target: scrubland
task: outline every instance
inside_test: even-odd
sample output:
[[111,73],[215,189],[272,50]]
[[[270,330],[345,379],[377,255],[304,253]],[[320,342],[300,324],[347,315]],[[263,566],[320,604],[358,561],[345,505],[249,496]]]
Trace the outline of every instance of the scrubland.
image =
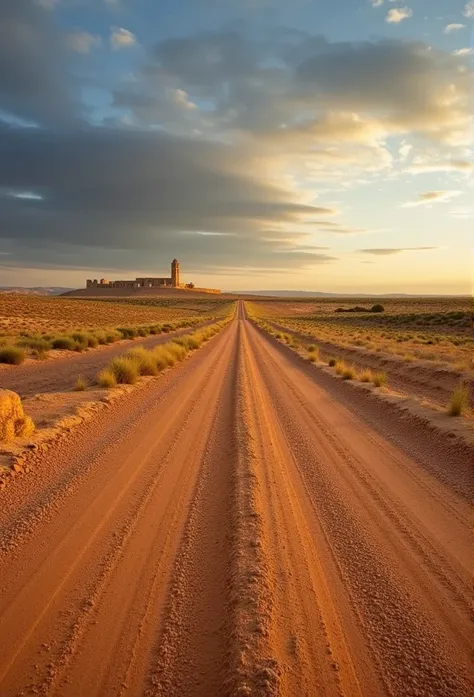
[[28,357],[40,360],[47,358],[50,351],[72,351],[79,352],[121,340],[165,333],[185,327],[190,327],[210,319],[225,315],[232,303],[218,299],[185,301],[178,299],[162,299],[158,298],[133,300],[125,299],[90,300],[55,297],[12,295],[2,295],[0,302],[0,363],[19,365]]
[[[449,408],[451,414],[467,414],[472,401],[473,365],[472,302],[469,298],[359,299],[331,299],[288,301],[266,299],[247,303],[248,311],[257,322],[278,339],[297,349],[301,346],[317,349],[321,359],[334,366],[337,374],[349,379],[358,379],[380,385],[388,384],[393,390],[428,401],[440,407],[446,407],[460,390],[465,395],[461,408]],[[375,303],[382,303],[383,311],[369,311]],[[314,351],[308,350],[309,361],[315,361]]]

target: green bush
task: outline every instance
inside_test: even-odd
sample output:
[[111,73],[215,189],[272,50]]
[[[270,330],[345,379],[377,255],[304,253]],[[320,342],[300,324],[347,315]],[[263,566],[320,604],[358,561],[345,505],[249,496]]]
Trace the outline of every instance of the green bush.
[[15,365],[20,365],[25,359],[25,352],[23,348],[15,346],[6,346],[0,349],[0,363]]

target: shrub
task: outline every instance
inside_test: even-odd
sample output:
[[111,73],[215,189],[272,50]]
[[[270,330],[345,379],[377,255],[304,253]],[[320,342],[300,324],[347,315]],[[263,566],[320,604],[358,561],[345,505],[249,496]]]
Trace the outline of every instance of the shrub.
[[51,347],[51,342],[41,337],[27,337],[29,338],[24,338],[17,342],[18,346],[38,351],[48,351]]
[[78,345],[75,341],[71,336],[60,336],[52,339],[52,348],[59,350],[75,350]]
[[0,349],[0,363],[15,365],[20,365],[25,359],[25,352],[23,348],[15,346],[6,346]]
[[318,350],[317,346],[313,344],[311,344],[307,346],[307,351],[310,352],[314,352]]
[[139,375],[139,367],[135,360],[125,357],[117,357],[109,364],[109,369],[115,377],[117,383],[122,384],[135,384]]
[[138,335],[138,330],[132,327],[124,327],[122,328],[118,328],[117,331],[121,334],[124,339],[132,339],[137,337]]
[[337,362],[335,358],[330,358],[329,357],[328,364],[330,367],[334,367],[335,366]]
[[47,351],[39,349],[34,349],[32,352],[32,357],[36,359],[37,360],[45,360],[47,359],[49,355]]
[[373,384],[377,387],[381,387],[382,386],[386,383],[387,379],[386,373],[382,372],[379,372],[374,374],[372,380]]
[[314,353],[310,353],[308,357],[308,360],[313,363],[316,362],[318,357],[317,354]]
[[98,375],[97,381],[99,386],[102,388],[113,388],[116,384],[116,378],[113,372],[108,369],[103,369]]
[[356,371],[354,366],[347,366],[343,369],[342,374],[342,378],[345,380],[352,380],[356,378]]
[[346,368],[344,361],[339,360],[335,362],[335,370],[336,374],[342,376],[343,373]]
[[123,336],[120,331],[116,330],[111,330],[106,332],[106,343],[113,343],[123,338]]
[[89,334],[86,338],[87,342],[87,346],[91,348],[95,348],[99,345],[99,341],[98,337],[93,334]]
[[136,365],[140,375],[145,375],[152,376],[157,374],[158,370],[153,352],[148,351],[142,347],[137,347],[139,348],[132,349],[125,354],[125,358],[133,361]]
[[454,391],[450,399],[448,410],[448,414],[451,416],[461,416],[468,409],[469,405],[469,390],[466,384],[460,384]]
[[71,334],[72,339],[78,344],[84,347],[85,348],[87,348],[88,344],[88,336],[86,333],[82,332],[75,332]]
[[85,379],[81,376],[79,376],[76,380],[74,388],[75,391],[85,391],[87,387],[87,383]]
[[108,343],[107,339],[107,335],[106,332],[98,330],[99,331],[95,331],[93,336],[94,336],[97,342],[97,345],[104,345]]
[[373,374],[371,370],[370,369],[366,369],[365,371],[364,369],[360,375],[360,379],[362,382],[369,383],[373,381]]
[[374,313],[380,313],[385,311],[385,309],[383,305],[381,304],[375,304],[372,306],[370,311]]

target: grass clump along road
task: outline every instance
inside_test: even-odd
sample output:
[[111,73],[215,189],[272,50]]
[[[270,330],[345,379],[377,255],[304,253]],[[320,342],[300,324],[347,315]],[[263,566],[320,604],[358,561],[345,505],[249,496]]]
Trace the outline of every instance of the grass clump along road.
[[2,295],[0,315],[0,363],[19,365],[28,357],[40,360],[47,358],[49,351],[62,351],[81,352],[121,340],[164,334],[180,329],[194,326],[203,322],[225,316],[232,306],[230,301],[216,299],[198,302],[171,300],[140,303],[117,299],[112,302],[101,300],[92,300],[12,295]]
[[179,337],[168,343],[158,346],[151,350],[140,347],[131,349],[123,355],[112,360],[108,367],[100,372],[97,377],[97,382],[101,388],[112,388],[117,384],[135,384],[140,376],[156,376],[165,368],[170,367],[183,360],[191,352],[196,350],[221,330],[230,321],[231,316],[214,324],[196,331],[189,335]]
[[452,395],[449,403],[448,412],[450,416],[461,416],[466,413],[469,407],[469,391],[468,386],[464,384],[460,384],[455,390]]

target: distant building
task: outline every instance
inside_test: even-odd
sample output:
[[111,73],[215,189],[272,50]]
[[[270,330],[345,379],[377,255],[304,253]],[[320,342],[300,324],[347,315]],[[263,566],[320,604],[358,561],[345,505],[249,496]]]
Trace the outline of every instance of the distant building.
[[96,278],[95,280],[87,279],[86,284],[86,288],[135,288],[162,288],[166,287],[173,288],[180,288],[180,265],[178,260],[174,259],[171,263],[171,276],[166,278],[152,277],[144,277],[133,280],[121,280],[109,281],[103,278],[99,282]]

